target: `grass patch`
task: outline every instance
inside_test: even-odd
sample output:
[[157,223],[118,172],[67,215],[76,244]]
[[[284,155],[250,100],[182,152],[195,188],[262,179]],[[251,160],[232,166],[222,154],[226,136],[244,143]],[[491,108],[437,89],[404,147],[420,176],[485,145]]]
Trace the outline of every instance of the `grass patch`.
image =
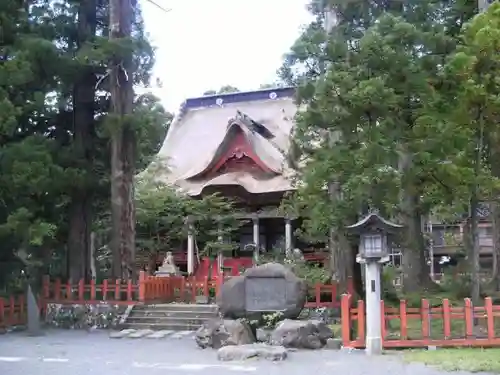
[[[407,319],[407,333],[408,339],[422,339],[422,321],[419,319]],[[434,317],[430,321],[430,338],[435,339],[444,339],[443,319]],[[465,321],[458,319],[453,319],[450,324],[451,334],[451,338],[460,338],[465,337]],[[400,339],[400,319],[392,319],[387,322],[387,339]]]
[[333,333],[333,337],[337,338],[342,336],[342,325],[340,324],[330,324],[329,327],[332,331]]
[[477,348],[458,348],[456,349],[418,350],[407,351],[404,355],[404,360],[408,362],[421,362],[427,365],[437,366],[439,368],[448,371],[490,372],[493,373],[500,373],[500,348],[485,349]]

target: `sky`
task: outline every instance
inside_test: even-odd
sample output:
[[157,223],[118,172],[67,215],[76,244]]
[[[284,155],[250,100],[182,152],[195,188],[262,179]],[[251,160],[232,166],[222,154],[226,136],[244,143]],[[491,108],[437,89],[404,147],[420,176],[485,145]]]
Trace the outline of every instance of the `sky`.
[[307,0],[155,0],[156,3],[172,11],[164,12],[146,0],[142,0],[142,5],[146,28],[152,43],[157,48],[154,76],[162,82],[161,87],[154,87],[150,90],[160,98],[167,110],[175,112],[186,98],[202,96],[204,91],[219,88],[224,85],[232,85],[243,91],[257,89],[261,84],[272,83],[276,78],[276,71],[281,65],[283,56],[301,33],[301,28],[312,19],[306,9]]

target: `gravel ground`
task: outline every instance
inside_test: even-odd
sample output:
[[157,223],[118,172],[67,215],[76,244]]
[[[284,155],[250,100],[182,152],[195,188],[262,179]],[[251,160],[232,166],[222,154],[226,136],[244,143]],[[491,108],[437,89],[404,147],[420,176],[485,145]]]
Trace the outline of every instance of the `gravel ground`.
[[[291,352],[287,360],[279,363],[274,363],[261,360],[254,360],[238,363],[217,361],[215,351],[198,349],[192,337],[173,338],[166,340],[139,338],[111,339],[108,332],[97,331],[91,332],[53,330],[40,337],[27,337],[23,332],[0,335],[0,375],[7,375],[85,375],[89,374],[104,375],[143,375],[146,370],[150,374],[164,374],[167,370],[169,375],[235,375],[239,373],[255,373],[261,375],[300,375],[333,373],[344,375],[438,375],[446,373],[418,364],[403,364],[396,355],[386,355],[377,358],[365,356],[364,351],[303,351]],[[454,375],[465,375],[457,371]]]

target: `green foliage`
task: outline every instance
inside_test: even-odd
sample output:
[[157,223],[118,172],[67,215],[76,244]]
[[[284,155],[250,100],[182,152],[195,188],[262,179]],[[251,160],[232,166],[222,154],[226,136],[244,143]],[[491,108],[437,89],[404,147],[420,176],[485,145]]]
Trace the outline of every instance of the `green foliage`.
[[241,91],[237,88],[233,86],[229,85],[224,85],[218,90],[208,90],[203,93],[203,96],[215,95],[220,94],[225,94],[238,92]]
[[291,268],[298,277],[304,279],[310,286],[319,283],[324,284],[330,281],[328,270],[315,264],[309,263],[299,259],[288,259],[286,258],[284,249],[275,249],[260,255],[257,264],[260,265],[273,262],[284,264]]
[[314,285],[318,283],[325,284],[329,282],[330,278],[329,273],[327,269],[314,264],[309,264],[305,262],[295,262],[293,265],[293,270],[296,275],[301,278],[305,280],[310,285]]
[[387,304],[393,304],[395,305],[399,303],[399,296],[394,283],[395,283],[396,279],[400,276],[400,270],[392,266],[388,265],[383,267],[382,272],[381,278],[382,298]]
[[283,320],[283,313],[281,312],[273,312],[275,313],[265,314],[262,317],[263,324],[263,328],[270,329],[271,329],[275,328],[278,323],[282,320]]
[[[219,237],[228,238],[240,224],[234,217],[235,211],[232,202],[218,195],[211,195],[205,196],[200,199],[193,199],[162,183],[157,180],[155,169],[151,168],[143,175],[138,183],[136,198],[137,244],[138,251],[149,254],[155,254],[179,246],[188,236],[188,221],[192,222],[194,234],[198,243],[204,243],[203,255],[215,258],[218,252],[224,253],[233,250],[235,244],[230,241],[219,242]],[[156,162],[161,165],[160,161]]]
[[[58,276],[70,276],[65,272],[69,267],[72,273],[83,260],[76,256],[79,250],[88,252],[90,244],[90,230],[105,222],[109,212],[109,135],[104,131],[109,108],[109,80],[106,72],[111,55],[134,52],[134,69],[133,78],[136,85],[147,86],[154,58],[153,50],[145,36],[139,7],[134,10],[134,31],[131,39],[109,43],[108,30],[109,5],[107,1],[97,3],[85,0],[74,2],[29,2],[29,13],[19,8],[19,2],[7,0],[0,5],[2,63],[0,67],[0,164],[2,171],[0,179],[0,287],[19,285],[16,280],[28,259],[35,275],[58,269]],[[136,131],[138,142],[136,168],[143,169],[160,148],[172,116],[163,109],[156,98],[149,94],[136,98],[133,116],[129,119]],[[86,92],[90,102],[81,93]],[[74,249],[74,244],[82,245]]]
[[[390,2],[378,0],[368,2],[359,0],[348,1],[333,0],[328,2],[312,1],[309,8],[315,18],[292,47],[279,73],[285,82],[299,85],[297,100],[302,106],[296,118],[291,155],[297,170],[297,191],[285,204],[287,210],[305,218],[300,233],[306,239],[324,241],[335,233],[340,233],[369,207],[376,207],[386,216],[395,218],[406,226],[401,238],[403,248],[403,275],[405,289],[414,291],[430,286],[425,256],[425,242],[420,223],[431,214],[449,220],[456,220],[470,210],[471,202],[497,199],[499,190],[500,164],[494,164],[498,157],[498,90],[499,4],[493,4],[486,13],[474,17],[475,8],[473,2],[452,1],[438,2],[430,0]],[[337,25],[325,32],[325,13],[328,9],[337,14]],[[348,256],[331,271],[338,275],[352,263]]]

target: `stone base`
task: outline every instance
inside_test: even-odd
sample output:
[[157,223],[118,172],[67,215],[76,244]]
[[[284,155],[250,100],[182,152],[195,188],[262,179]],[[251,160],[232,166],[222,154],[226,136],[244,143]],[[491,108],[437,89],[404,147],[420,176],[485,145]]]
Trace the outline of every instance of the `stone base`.
[[104,303],[93,305],[78,305],[48,304],[45,319],[45,323],[50,327],[73,329],[93,329],[97,328],[102,329],[115,328],[119,322],[121,315],[124,311],[125,307],[117,305],[112,305]]
[[264,344],[247,344],[249,345],[231,346],[226,346],[219,349],[217,355],[218,360],[223,361],[242,361],[251,358],[261,358],[272,361],[280,361],[287,358],[287,350],[281,346],[271,346]]
[[367,355],[378,355],[382,354],[383,348],[382,341],[381,337],[366,337],[366,348],[365,350]]

